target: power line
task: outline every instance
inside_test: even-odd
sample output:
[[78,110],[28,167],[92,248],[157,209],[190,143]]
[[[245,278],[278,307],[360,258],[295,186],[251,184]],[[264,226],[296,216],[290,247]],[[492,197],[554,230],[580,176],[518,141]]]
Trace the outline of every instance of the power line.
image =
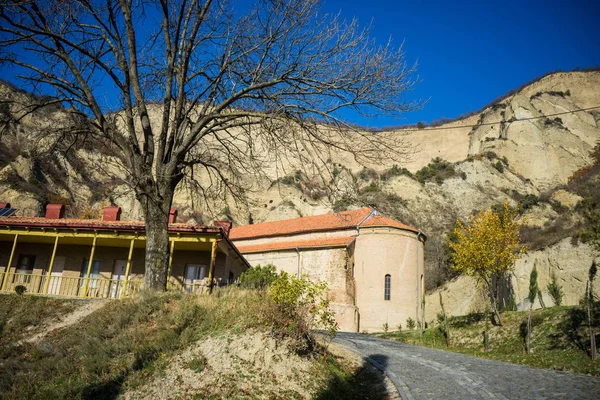
[[[485,126],[505,124],[510,124],[516,122],[526,121],[557,116],[561,115],[577,113],[578,112],[583,112],[596,109],[600,109],[600,106],[595,106],[593,107],[585,108],[577,110],[561,112],[557,113],[538,116],[519,119],[517,119],[510,121],[502,121],[482,123],[477,124],[473,125],[464,125],[449,127],[425,127],[420,129],[418,128],[415,129],[413,128],[406,129],[400,128],[394,130],[396,131],[410,132],[428,130],[426,131],[439,130],[444,130],[466,128],[472,128],[476,127]],[[451,123],[456,121],[452,121]]]

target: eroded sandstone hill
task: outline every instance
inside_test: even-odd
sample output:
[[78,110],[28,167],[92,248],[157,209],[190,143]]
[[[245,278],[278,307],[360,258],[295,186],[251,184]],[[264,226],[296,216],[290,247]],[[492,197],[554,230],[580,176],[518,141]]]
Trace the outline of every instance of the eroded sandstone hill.
[[[433,289],[453,276],[448,272],[445,238],[457,219],[468,220],[475,211],[496,205],[507,199],[514,204],[521,203],[528,226],[523,236],[533,249],[526,261],[517,264],[514,287],[525,287],[528,272],[536,260],[546,260],[540,271],[540,285],[545,288],[550,272],[556,271],[569,294],[568,301],[574,303],[583,289],[585,273],[594,254],[586,244],[571,244],[584,223],[577,205],[589,193],[584,190],[595,181],[573,184],[568,181],[573,174],[594,162],[590,153],[600,138],[600,71],[560,73],[549,75],[470,117],[433,128],[396,130],[393,134],[412,145],[413,155],[402,164],[383,161],[375,165],[361,166],[345,155],[332,153],[324,157],[328,165],[318,171],[288,164],[280,171],[252,184],[254,190],[248,192],[248,201],[238,202],[226,196],[203,199],[191,184],[182,183],[178,189],[174,206],[179,209],[181,218],[191,223],[211,221],[218,218],[230,218],[237,224],[311,215],[372,204],[390,216],[418,227],[429,236],[426,253],[428,289]],[[10,202],[18,208],[21,215],[39,215],[44,203],[58,201],[70,204],[69,211],[72,216],[94,217],[102,205],[109,201],[123,207],[123,219],[140,219],[141,211],[132,193],[98,168],[98,150],[85,141],[70,139],[69,133],[78,123],[68,118],[60,107],[25,112],[23,107],[0,103],[0,120],[7,122],[0,141],[0,200]],[[0,101],[17,99],[20,104],[35,104],[38,99],[7,84],[0,84]],[[447,305],[451,312],[468,312],[476,303],[458,297]],[[464,290],[464,279],[449,283],[456,286],[455,292]],[[516,304],[522,304],[525,294],[515,290]],[[71,146],[71,151],[63,157],[65,147]]]

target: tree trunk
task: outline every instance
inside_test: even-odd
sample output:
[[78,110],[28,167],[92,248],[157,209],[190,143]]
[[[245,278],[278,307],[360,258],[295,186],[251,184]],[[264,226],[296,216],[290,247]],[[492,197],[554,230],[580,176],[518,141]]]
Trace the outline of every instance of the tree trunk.
[[591,309],[590,305],[593,301],[593,295],[591,285],[588,280],[588,282],[586,285],[586,299],[588,322],[590,342],[590,352],[592,360],[595,361],[597,357],[596,347],[595,334],[593,328]]
[[530,306],[529,312],[527,326],[526,351],[529,355],[530,351],[530,346],[531,326],[531,320],[532,306]]
[[483,333],[484,351],[487,352],[489,351],[489,338],[488,334],[489,328],[489,322],[490,318],[489,314],[489,301],[485,301],[485,316],[486,314],[485,323],[485,328]]
[[497,300],[497,292],[494,288],[490,288],[490,297],[491,297],[490,301],[494,315],[496,320],[496,324],[499,326],[503,326],[503,323],[502,318],[498,309]]
[[170,250],[169,245],[168,224],[169,212],[172,202],[172,194],[167,194],[163,196],[157,196],[142,203],[145,216],[146,238],[145,270],[144,285],[145,289],[151,289],[165,291],[168,279],[167,275],[168,271]]

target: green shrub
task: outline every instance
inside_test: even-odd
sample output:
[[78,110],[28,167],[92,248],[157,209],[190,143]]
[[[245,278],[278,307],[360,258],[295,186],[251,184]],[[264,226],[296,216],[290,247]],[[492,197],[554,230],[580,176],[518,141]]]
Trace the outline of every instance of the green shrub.
[[424,183],[428,181],[434,181],[440,185],[445,179],[453,177],[457,175],[456,171],[453,165],[449,162],[438,157],[436,157],[426,166],[417,171],[415,175],[417,179],[420,183]]
[[396,163],[391,168],[386,171],[383,172],[380,176],[381,179],[385,181],[395,176],[400,176],[404,175],[405,176],[412,177],[413,175],[409,170],[403,167],[399,167]]
[[416,325],[415,319],[414,321],[411,317],[409,317],[406,322],[406,325],[409,330],[411,330],[415,329]]
[[363,194],[376,193],[381,191],[380,185],[375,181],[373,181],[367,186],[361,190],[361,194]]
[[263,266],[257,265],[248,269],[240,275],[240,287],[247,289],[262,289],[270,285],[277,277],[276,269],[274,265],[270,264]]
[[27,288],[25,286],[21,285],[17,285],[14,290],[17,295],[23,295],[27,290]]
[[273,333],[278,336],[291,338],[293,350],[300,354],[306,353],[312,349],[315,343],[309,331],[317,328],[325,330],[330,338],[336,335],[338,326],[333,313],[329,307],[329,302],[326,298],[327,284],[323,282],[313,282],[305,276],[298,278],[285,272],[281,273],[271,284],[269,290],[270,298],[274,306],[275,315],[268,319],[272,323]]
[[197,373],[201,373],[205,369],[206,365],[206,360],[205,356],[199,355],[190,360],[187,364],[187,367],[193,371]]
[[358,174],[358,178],[362,180],[367,181],[377,179],[379,178],[379,174],[374,169],[368,168],[363,168]]
[[396,327],[396,329],[398,332],[402,331],[402,326],[400,322]]
[[504,171],[504,164],[500,160],[493,164],[493,165],[496,170],[498,170],[498,172],[503,173]]
[[382,326],[384,332],[387,333],[389,330],[389,325],[386,321]]

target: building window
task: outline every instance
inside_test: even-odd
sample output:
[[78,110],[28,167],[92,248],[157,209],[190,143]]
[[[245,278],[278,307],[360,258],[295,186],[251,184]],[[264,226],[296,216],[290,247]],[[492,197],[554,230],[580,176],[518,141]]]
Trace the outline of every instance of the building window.
[[[98,280],[100,276],[101,264],[101,260],[93,260],[92,266],[90,272],[88,288],[96,288]],[[80,287],[83,287],[85,284],[85,278],[87,278],[87,274],[89,259],[85,258],[83,262],[82,268],[80,274]]]
[[387,274],[386,276],[385,274],[385,283],[384,296],[384,300],[390,300],[391,294],[391,275]]
[[185,290],[191,293],[197,291],[201,289],[200,281],[205,278],[206,274],[207,267],[202,265],[194,264],[187,264],[185,268],[184,283]]
[[18,274],[16,280],[17,283],[30,283],[31,279],[31,275],[33,272],[34,267],[36,258],[35,255],[23,255],[22,253],[19,257],[16,270],[16,274]]

